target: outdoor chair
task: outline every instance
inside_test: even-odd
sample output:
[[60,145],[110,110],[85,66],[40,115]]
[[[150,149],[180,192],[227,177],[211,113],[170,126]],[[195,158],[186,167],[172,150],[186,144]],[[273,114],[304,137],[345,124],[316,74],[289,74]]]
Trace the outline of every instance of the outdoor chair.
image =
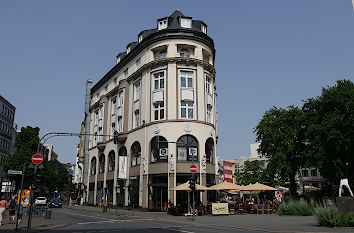
[[198,205],[197,207],[196,205],[196,214],[198,217],[200,213],[202,217],[203,215],[204,217],[204,209],[202,205]]
[[233,204],[229,204],[229,210],[230,214],[235,214],[235,205]]
[[263,204],[259,204],[256,206],[256,210],[257,214],[262,213],[263,215],[264,211],[264,205]]
[[239,204],[238,209],[238,214],[242,213],[243,215],[246,211],[244,204]]
[[249,206],[249,211],[252,215],[253,214],[257,212],[256,205],[254,204],[250,205]]
[[267,205],[267,213],[269,214],[271,211],[273,214],[273,206],[271,205]]

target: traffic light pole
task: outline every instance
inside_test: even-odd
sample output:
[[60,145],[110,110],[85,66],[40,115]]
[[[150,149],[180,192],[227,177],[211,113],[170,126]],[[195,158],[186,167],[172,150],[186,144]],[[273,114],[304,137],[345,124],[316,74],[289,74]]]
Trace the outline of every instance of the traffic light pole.
[[35,186],[34,188],[33,186],[35,182],[35,180],[37,176],[37,171],[38,165],[35,165],[34,170],[33,178],[31,187],[30,192],[30,202],[29,211],[28,222],[27,229],[31,229],[32,213],[33,203],[33,199],[34,195],[33,194]]

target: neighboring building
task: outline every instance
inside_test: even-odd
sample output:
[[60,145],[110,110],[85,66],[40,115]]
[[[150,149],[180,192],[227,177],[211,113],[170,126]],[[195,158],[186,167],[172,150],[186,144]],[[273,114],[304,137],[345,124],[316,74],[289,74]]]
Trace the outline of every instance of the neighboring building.
[[16,129],[14,128],[14,124],[15,112],[16,108],[9,102],[3,97],[0,94],[0,178],[5,176],[5,172],[4,174],[3,166],[9,155],[13,153],[14,151],[14,145],[16,134]]
[[312,167],[310,168],[301,168],[299,173],[298,173],[296,178],[299,183],[300,187],[300,188],[304,188],[304,186],[311,186],[317,188],[321,188],[325,180],[321,175],[319,169]]
[[245,157],[241,156],[239,160],[239,169],[243,169],[242,168],[244,165],[245,161],[256,161],[254,160],[264,161],[264,168],[266,168],[268,163],[268,159],[264,156],[258,152],[258,151],[260,144],[261,143],[254,143],[250,144],[250,155],[249,157]]
[[[157,28],[141,31],[137,37],[137,42],[128,43],[125,52],[119,53],[116,59],[117,64],[91,89],[91,121],[90,132],[99,136],[90,136],[89,149],[89,173],[87,191],[88,195],[87,204],[97,204],[107,199],[109,203],[139,207],[151,210],[166,210],[168,201],[179,203],[187,199],[187,192],[167,191],[172,187],[185,182],[191,177],[189,168],[192,163],[197,165],[197,182],[203,185],[215,184],[216,175],[215,166],[215,147],[217,140],[216,124],[217,120],[214,59],[215,55],[214,41],[207,35],[207,26],[204,22],[185,16],[176,10],[172,15],[157,20]],[[117,131],[119,144],[114,144],[112,135]],[[206,201],[206,191],[196,198]]]
[[54,146],[51,144],[45,144],[43,145],[44,153],[44,160],[48,161],[55,160],[58,158],[58,153],[57,155],[54,151]]
[[66,163],[65,165],[72,178],[72,184],[75,180],[75,171],[76,165],[71,163]]
[[224,182],[224,181],[232,183],[236,183],[236,173],[238,169],[239,165],[239,161],[235,159],[219,159],[218,161],[218,165],[219,183]]

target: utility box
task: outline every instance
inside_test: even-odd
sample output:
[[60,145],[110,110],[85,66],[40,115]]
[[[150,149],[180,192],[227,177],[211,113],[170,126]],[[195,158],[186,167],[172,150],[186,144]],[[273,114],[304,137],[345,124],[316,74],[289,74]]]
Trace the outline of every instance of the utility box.
[[45,219],[51,219],[51,212],[53,212],[49,209],[48,208],[45,212]]

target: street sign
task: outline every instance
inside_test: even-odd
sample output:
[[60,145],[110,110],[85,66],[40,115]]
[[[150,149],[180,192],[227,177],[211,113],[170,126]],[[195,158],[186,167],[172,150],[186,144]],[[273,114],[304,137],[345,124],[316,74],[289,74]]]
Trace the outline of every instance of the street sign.
[[190,167],[190,172],[192,173],[196,173],[197,172],[197,168],[195,164],[194,166],[193,163]]
[[38,154],[33,155],[32,158],[32,163],[36,165],[41,164],[43,160],[43,156],[42,155],[37,153]]
[[8,170],[8,172],[6,173],[13,175],[22,175],[22,171],[14,170]]

